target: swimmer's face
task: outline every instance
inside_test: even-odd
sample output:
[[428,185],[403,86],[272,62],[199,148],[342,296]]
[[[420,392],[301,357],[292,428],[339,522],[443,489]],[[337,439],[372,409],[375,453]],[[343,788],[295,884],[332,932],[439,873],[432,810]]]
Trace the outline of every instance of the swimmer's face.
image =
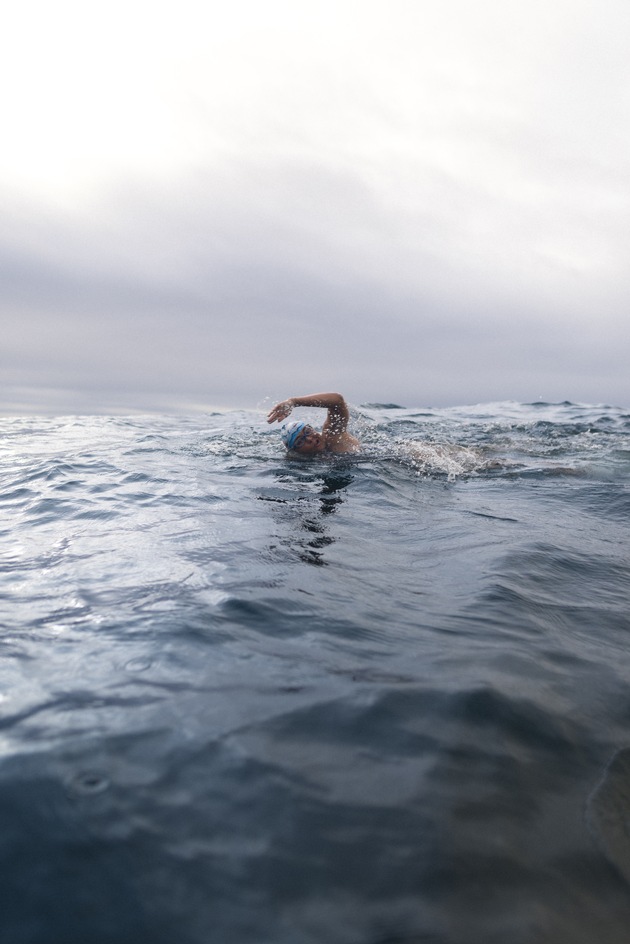
[[292,448],[293,451],[305,456],[314,455],[324,450],[325,444],[323,435],[315,430],[311,426],[306,426],[302,431],[298,437]]

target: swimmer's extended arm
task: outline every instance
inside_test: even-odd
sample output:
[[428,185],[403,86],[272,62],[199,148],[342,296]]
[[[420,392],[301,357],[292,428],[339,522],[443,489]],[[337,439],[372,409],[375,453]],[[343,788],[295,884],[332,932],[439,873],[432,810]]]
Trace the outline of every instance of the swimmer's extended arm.
[[328,411],[327,419],[324,425],[330,424],[336,433],[346,429],[349,419],[349,411],[345,400],[340,393],[321,393],[289,398],[276,404],[268,414],[268,423],[276,421],[281,422],[289,415],[294,407],[314,407],[323,408]]

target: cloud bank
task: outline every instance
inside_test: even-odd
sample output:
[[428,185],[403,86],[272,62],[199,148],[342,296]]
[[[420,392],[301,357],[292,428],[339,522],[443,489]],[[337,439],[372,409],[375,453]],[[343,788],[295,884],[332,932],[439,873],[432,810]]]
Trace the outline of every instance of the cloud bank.
[[[55,54],[66,53],[65,69],[46,86],[44,65],[32,58],[21,110],[13,103],[13,125],[55,103],[57,118],[13,141],[2,161],[5,212],[0,223],[2,347],[7,409],[117,409],[222,404],[244,405],[325,387],[341,389],[350,399],[436,405],[503,399],[627,402],[628,298],[628,72],[623,32],[630,24],[627,6],[608,0],[596,10],[587,3],[502,2],[429,4],[345,2],[305,11],[290,3],[238,4],[228,13],[193,3],[152,8],[148,40],[140,31],[144,3],[131,4],[131,27],[121,35],[113,26],[101,37],[84,7],[70,45],[57,29]],[[102,73],[115,52],[122,63],[111,87]],[[79,133],[79,108],[88,108],[87,137]],[[84,84],[73,86],[77,63],[84,65]]]

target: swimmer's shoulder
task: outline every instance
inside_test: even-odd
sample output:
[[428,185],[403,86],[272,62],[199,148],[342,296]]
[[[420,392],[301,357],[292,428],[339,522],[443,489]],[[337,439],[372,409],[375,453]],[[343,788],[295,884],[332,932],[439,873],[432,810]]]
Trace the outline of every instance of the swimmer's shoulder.
[[335,454],[347,454],[358,453],[361,449],[361,445],[358,439],[350,434],[345,432],[334,434],[327,432],[326,437],[326,451]]

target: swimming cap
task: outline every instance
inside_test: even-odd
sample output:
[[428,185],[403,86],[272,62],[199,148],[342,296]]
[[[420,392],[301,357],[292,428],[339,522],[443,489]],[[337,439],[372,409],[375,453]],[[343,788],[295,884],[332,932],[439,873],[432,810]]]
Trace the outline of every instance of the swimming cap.
[[307,425],[305,422],[298,421],[294,421],[282,428],[282,439],[287,449],[292,449],[297,439],[302,431]]

